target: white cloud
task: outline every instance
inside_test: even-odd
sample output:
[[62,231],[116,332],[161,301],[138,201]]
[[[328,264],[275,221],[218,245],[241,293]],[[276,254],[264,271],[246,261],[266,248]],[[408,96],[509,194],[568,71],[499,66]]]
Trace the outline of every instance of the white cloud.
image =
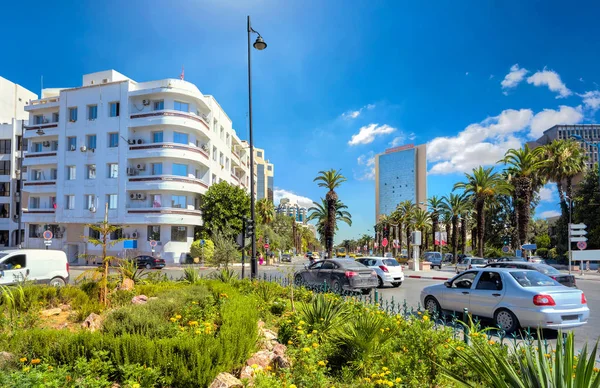
[[542,135],[544,131],[555,125],[564,124],[576,124],[582,121],[584,117],[582,111],[581,106],[575,107],[563,106],[559,106],[559,110],[545,109],[534,116],[531,122],[531,131],[529,135],[530,138],[538,138]]
[[298,195],[292,192],[276,187],[273,194],[274,196],[274,204],[278,205],[282,198],[288,198],[291,204],[298,204],[299,206],[308,208],[313,206],[313,200],[307,197]]
[[545,218],[543,219],[554,217],[562,215],[559,212],[555,210],[548,210],[550,211],[545,211],[540,213],[539,218]]
[[367,104],[359,109],[354,111],[351,110],[344,113],[340,116],[344,119],[355,119],[360,116],[360,115],[365,109],[367,110],[371,110],[375,108],[377,106],[374,104]]
[[555,202],[555,195],[557,192],[556,185],[549,183],[542,187],[539,191],[538,195],[539,193],[540,201],[543,202]]
[[[528,72],[528,70],[524,68],[519,68],[519,64],[514,64],[510,69],[510,71],[504,78],[501,82],[502,89],[504,90],[503,94],[507,95],[508,93],[506,89],[514,88],[523,80],[525,76]],[[493,76],[489,77],[492,78]]]
[[596,110],[600,109],[600,91],[596,90],[597,91],[588,91],[583,94],[579,96],[583,98],[583,102],[585,106],[595,112]]
[[566,86],[562,81],[559,75],[554,71],[545,69],[535,73],[527,79],[527,82],[536,86],[548,86],[549,90],[554,92],[558,92],[560,94],[555,98],[563,98],[571,95],[572,93]]
[[396,136],[389,144],[390,147],[396,147],[404,143],[406,138],[403,133],[399,136]]
[[411,140],[411,141],[416,139],[416,136],[414,132],[412,132],[408,135],[408,139]]
[[580,82],[585,82],[583,78],[581,76],[579,79]]
[[370,124],[360,128],[358,133],[353,135],[351,139],[348,143],[351,146],[362,144],[369,144],[374,141],[375,137],[389,134],[395,132],[397,128],[394,128],[386,124],[379,126],[379,124]]
[[361,167],[362,171],[358,174],[355,174],[355,178],[359,180],[374,180],[375,174],[375,157],[373,151],[370,151],[369,153],[361,155],[357,158],[357,164]]

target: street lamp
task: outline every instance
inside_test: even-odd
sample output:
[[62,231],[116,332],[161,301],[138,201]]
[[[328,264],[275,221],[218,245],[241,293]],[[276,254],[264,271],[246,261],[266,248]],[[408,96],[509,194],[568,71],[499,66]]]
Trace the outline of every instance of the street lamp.
[[572,260],[572,244],[570,238],[571,238],[571,234],[570,230],[572,221],[572,206],[573,200],[569,196],[565,195],[565,197],[569,202],[569,221],[567,231],[567,238],[569,250],[568,249],[569,257],[569,267],[568,265],[569,274],[571,274]]
[[[578,135],[572,135],[571,138],[582,142],[587,145],[591,147],[595,147],[597,150],[597,154],[600,159],[600,143],[591,143],[585,140],[582,136]],[[599,182],[600,180],[600,167],[598,172],[599,176]]]
[[[255,49],[260,51],[265,49],[267,45],[260,34],[251,27],[250,16],[247,16],[247,29],[248,51],[248,86],[249,108],[249,140],[250,162],[250,183],[251,205],[251,223],[255,229],[255,211],[254,182],[254,163],[253,140],[252,100],[251,67],[251,47],[250,43],[251,33],[259,35],[253,45]],[[254,279],[257,275],[256,244],[256,233],[252,233],[251,242],[251,278]]]

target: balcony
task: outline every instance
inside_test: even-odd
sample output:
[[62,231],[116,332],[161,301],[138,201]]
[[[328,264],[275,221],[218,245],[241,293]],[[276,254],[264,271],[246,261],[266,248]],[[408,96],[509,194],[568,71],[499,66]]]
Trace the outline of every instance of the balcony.
[[139,222],[141,217],[145,223],[152,224],[166,224],[201,225],[201,219],[202,213],[200,210],[168,207],[149,207],[143,208],[128,209],[126,216],[129,222]]
[[128,159],[141,159],[157,157],[176,158],[196,161],[205,165],[208,167],[209,155],[206,151],[199,147],[191,146],[175,143],[153,143],[149,144],[129,145]]
[[53,97],[49,97],[42,99],[32,100],[28,106],[25,106],[25,111],[30,111],[40,109],[58,108],[60,101],[58,95]]
[[47,152],[26,152],[24,156],[23,165],[24,166],[44,165],[55,164],[57,163],[57,151],[49,151]]
[[159,125],[177,125],[195,128],[202,131],[209,132],[209,124],[207,118],[192,113],[173,110],[159,110],[143,113],[132,114],[130,117],[131,121],[130,126],[133,127]]
[[30,208],[23,211],[23,222],[29,223],[55,222],[55,208],[40,208],[34,209]]
[[169,175],[160,175],[156,176],[140,176],[128,178],[127,191],[140,191],[159,190],[178,191],[200,193],[205,193],[208,188],[208,183],[200,179],[188,177]]
[[52,193],[56,192],[56,180],[45,180],[43,181],[24,181],[23,185],[24,189],[23,190],[29,193]]

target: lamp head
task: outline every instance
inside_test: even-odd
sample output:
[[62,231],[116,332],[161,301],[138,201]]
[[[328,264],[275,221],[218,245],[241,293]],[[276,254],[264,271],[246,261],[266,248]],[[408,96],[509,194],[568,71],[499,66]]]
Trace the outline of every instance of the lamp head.
[[45,135],[45,133],[42,129],[38,129],[36,132],[36,134],[40,136]]
[[255,49],[259,50],[264,50],[267,46],[262,37],[259,35],[253,45]]

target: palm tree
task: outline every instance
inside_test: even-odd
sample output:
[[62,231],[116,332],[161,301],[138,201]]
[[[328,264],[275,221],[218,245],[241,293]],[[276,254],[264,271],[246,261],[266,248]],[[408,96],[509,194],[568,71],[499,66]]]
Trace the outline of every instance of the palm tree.
[[444,196],[442,206],[445,211],[451,216],[452,232],[452,244],[453,262],[455,263],[457,258],[458,248],[458,225],[459,219],[464,211],[466,205],[465,194],[460,195],[451,193],[449,196]]
[[542,157],[544,152],[543,148],[530,149],[527,144],[523,148],[517,149],[510,149],[505,153],[505,157],[499,161],[509,166],[506,171],[509,177],[509,181],[514,188],[513,195],[515,203],[515,208],[519,240],[519,244],[526,241],[527,234],[530,217],[531,202],[534,194],[545,184],[542,172],[548,161]]
[[[327,171],[320,171],[318,176],[313,181],[318,183],[318,187],[324,187],[328,189],[325,199],[328,211],[328,214],[335,214],[337,210],[336,205],[338,202],[338,196],[335,191],[346,179],[338,170],[332,169]],[[333,240],[336,229],[336,217],[328,217],[324,229],[326,246],[328,257],[332,258]]]
[[[431,223],[431,218],[429,212],[418,207],[414,211],[413,217],[414,225],[415,230],[421,231],[422,236],[426,237],[426,230],[430,227]],[[425,251],[427,248],[427,243],[425,237],[423,243]]]
[[407,248],[407,254],[410,258],[410,239],[411,227],[413,223],[413,218],[414,212],[416,208],[415,204],[411,200],[407,200],[400,203],[397,208],[398,212],[399,222],[403,225],[407,241],[406,240]]
[[[379,217],[378,224],[377,222],[376,228],[379,232],[379,238],[380,242],[381,242],[385,236],[386,238],[386,232],[389,232],[390,225],[390,219],[387,215],[383,214],[382,213]],[[386,247],[385,247],[380,243],[381,251],[385,254]]]
[[274,208],[273,203],[266,198],[261,198],[263,199],[258,200],[256,204],[256,210],[259,216],[259,218],[263,224],[270,224],[274,220],[275,216],[275,212]]
[[[317,220],[316,229],[320,236],[322,245],[327,246],[327,235],[326,228],[330,221],[328,204],[325,199],[321,198],[321,204],[313,201],[313,206],[308,209],[307,221]],[[350,226],[352,225],[351,214],[346,210],[347,206],[345,205],[338,199],[334,205],[334,211],[335,217],[330,217],[334,219],[334,234],[337,229],[337,222],[339,221],[344,222]]]
[[480,166],[472,170],[472,174],[465,174],[466,181],[462,182],[456,183],[453,190],[459,189],[463,189],[465,194],[472,200],[477,217],[477,242],[478,256],[483,257],[484,244],[485,206],[487,200],[499,194],[507,194],[509,185],[501,178],[500,174],[493,172],[493,168],[484,168]]
[[[434,197],[429,198],[428,203],[430,211],[431,217],[432,228],[433,236],[433,244],[434,242],[433,251],[437,251],[435,243],[436,235],[438,231],[439,220],[443,202],[442,199],[437,196],[432,196]],[[441,237],[440,239],[440,252],[441,250]]]
[[[446,233],[446,245],[449,246],[448,243],[449,244],[452,238],[451,229],[451,221],[452,217],[450,213],[444,209],[442,208],[440,212],[440,225],[443,225],[444,230]],[[442,252],[442,246],[443,248],[442,242],[443,241],[440,241],[440,252]],[[440,239],[441,240],[441,236]]]

